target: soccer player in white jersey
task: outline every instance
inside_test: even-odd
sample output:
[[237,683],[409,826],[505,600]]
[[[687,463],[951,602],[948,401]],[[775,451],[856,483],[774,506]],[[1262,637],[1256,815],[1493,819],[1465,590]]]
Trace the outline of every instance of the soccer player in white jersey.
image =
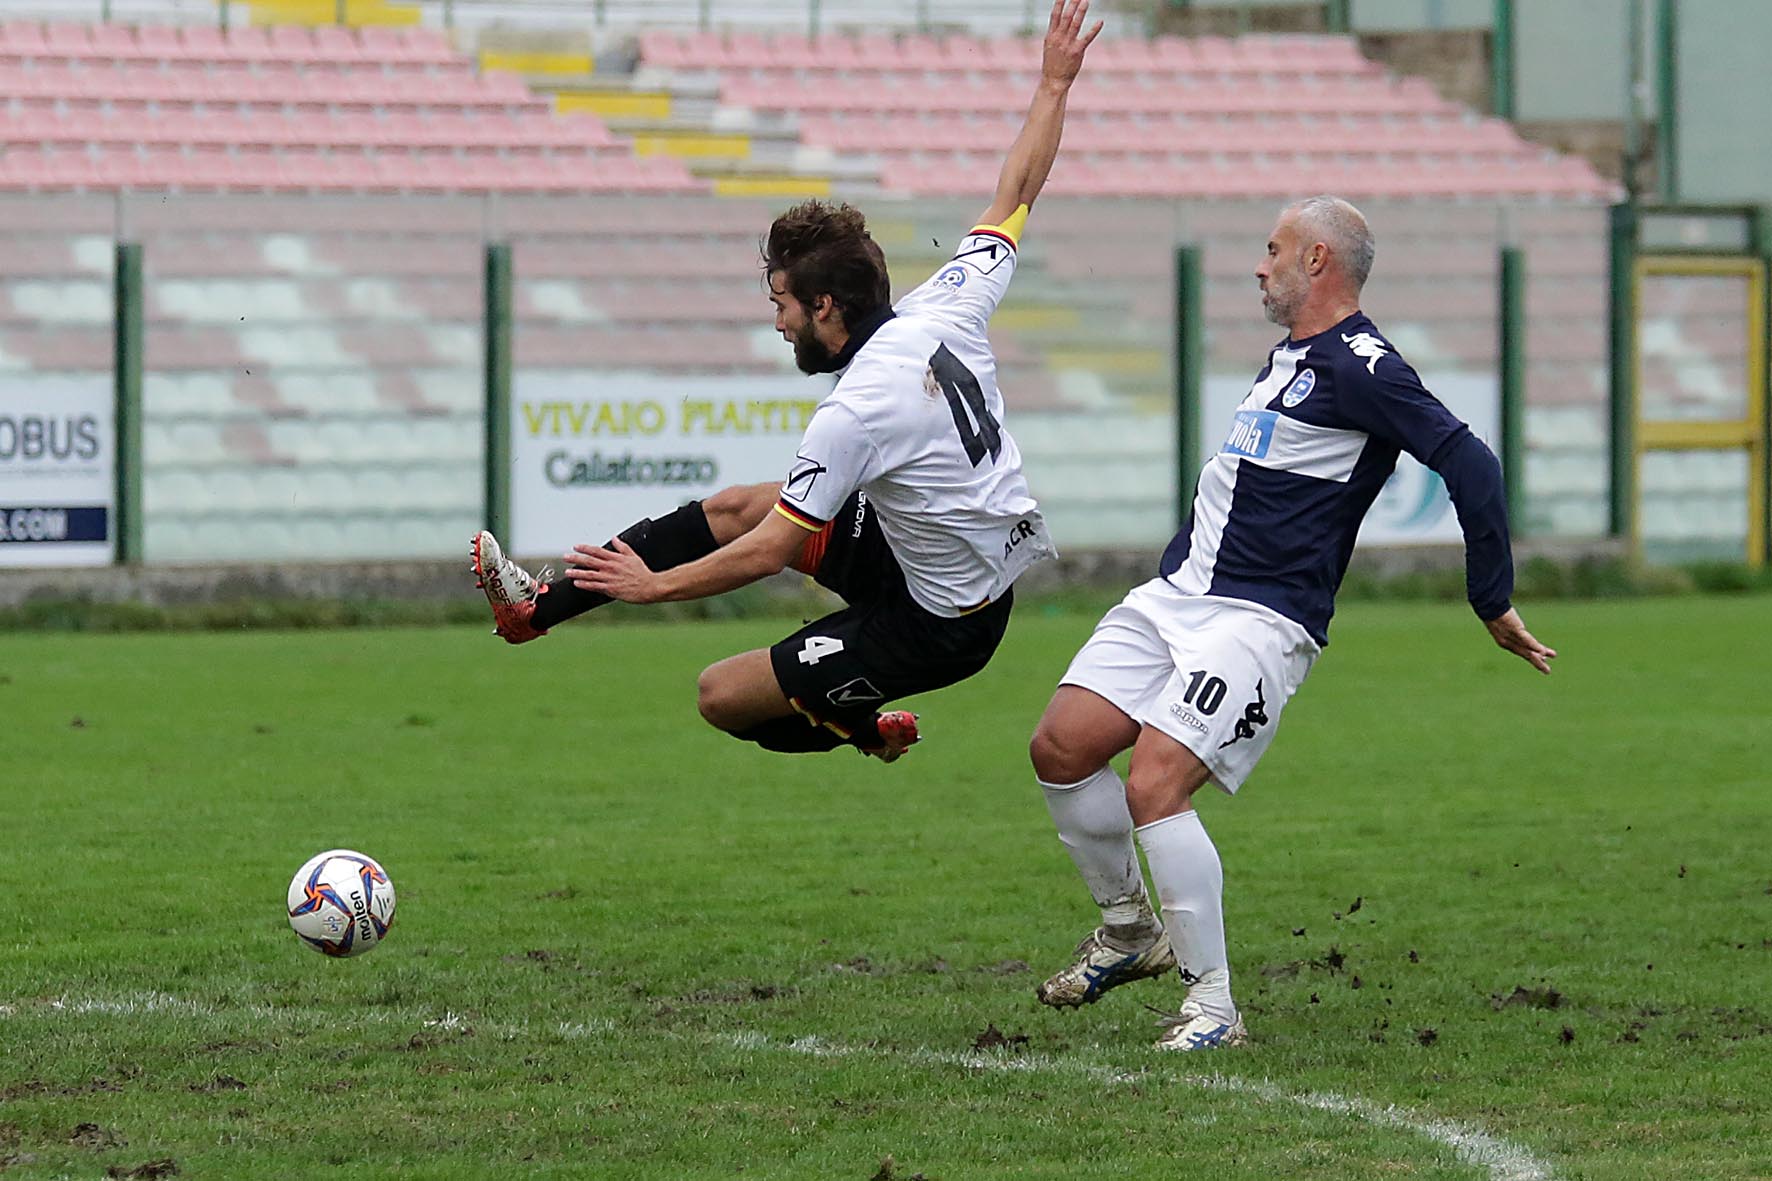
[[779,752],[824,751],[848,744],[890,762],[919,738],[913,714],[878,709],[894,699],[950,685],[983,669],[1005,633],[1016,579],[1031,563],[1055,554],[1008,429],[986,327],[1015,270],[1019,236],[1058,151],[1069,89],[1101,24],[1084,31],[1088,0],[1056,0],[1044,44],[1041,76],[1026,121],[1008,153],[991,206],[937,273],[892,307],[884,258],[856,209],[809,200],[776,219],[765,241],[763,262],[778,329],[804,372],[842,375],[813,415],[782,483],[733,488],[628,529],[606,546],[578,545],[566,558],[568,576],[545,587],[502,554],[489,532],[474,538],[474,564],[505,640],[531,640],[558,622],[613,600],[646,603],[713,596],[792,567],[810,573],[849,605],[771,646],[730,657],[704,670],[699,680],[699,712],[719,729]]
[[[1163,554],[1158,577],[1134,589],[1104,616],[1065,674],[1031,740],[1030,755],[1060,836],[1101,911],[1102,924],[1078,945],[1074,961],[1037,988],[1040,1001],[1059,1008],[1087,1004],[1118,985],[1177,969],[1188,993],[1157,1045],[1185,1052],[1238,1044],[1247,1034],[1232,996],[1224,933],[1221,861],[1191,802],[1206,782],[1235,794],[1271,741],[1282,711],[1327,642],[1328,619],[1362,520],[1404,450],[1444,477],[1465,537],[1468,599],[1496,642],[1546,674],[1556,653],[1533,638],[1509,603],[1513,574],[1499,464],[1488,448],[1424,388],[1417,375],[1358,307],[1375,252],[1364,217],[1346,201],[1319,195],[1283,210],[1256,273],[1268,319],[1288,329],[1233,418],[1225,444],[1201,471],[1190,518]],[[1136,849],[1143,848],[1161,915],[1152,914]],[[1108,761],[1132,749],[1128,778],[1123,782]]]

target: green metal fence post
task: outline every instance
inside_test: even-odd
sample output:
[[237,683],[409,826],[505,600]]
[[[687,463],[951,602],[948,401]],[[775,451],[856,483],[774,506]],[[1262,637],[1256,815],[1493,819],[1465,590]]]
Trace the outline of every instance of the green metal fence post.
[[114,275],[114,370],[115,408],[114,561],[120,564],[142,561],[143,457],[142,402],[143,317],[142,248],[139,243],[119,242],[115,248]]
[[230,28],[230,0],[220,0],[219,13],[219,18],[220,28],[224,33]]
[[1500,289],[1499,312],[1500,349],[1500,459],[1503,471],[1506,504],[1511,528],[1515,537],[1524,535],[1524,471],[1523,416],[1525,396],[1525,267],[1523,250],[1509,245],[1500,251]]
[[1491,36],[1492,113],[1499,118],[1511,120],[1515,117],[1516,98],[1515,69],[1515,14],[1513,0],[1495,0]]
[[348,23],[348,0],[336,0],[335,9],[335,24],[342,26]]
[[815,39],[819,36],[820,14],[820,0],[808,0],[808,25],[807,34],[809,39]]
[[712,0],[700,0],[698,11],[698,30],[705,33],[710,30],[712,21]]
[[1615,537],[1634,537],[1635,497],[1635,414],[1636,410],[1635,263],[1637,244],[1637,209],[1626,202],[1611,207],[1609,257],[1609,357],[1610,381],[1609,532]]
[[485,366],[485,526],[506,541],[511,517],[510,490],[511,479],[512,285],[511,246],[507,243],[488,243],[485,250],[484,332]]
[[446,29],[454,30],[454,0],[444,0],[443,9],[443,22]]
[[1177,529],[1183,525],[1190,509],[1199,469],[1201,404],[1204,348],[1204,327],[1202,289],[1202,251],[1198,245],[1182,245],[1175,250],[1176,340],[1176,515]]
[[1656,33],[1657,39],[1657,136],[1656,153],[1659,195],[1661,202],[1672,204],[1678,202],[1680,189],[1677,158],[1678,132],[1677,103],[1678,79],[1677,24],[1673,0],[1660,0],[1657,9]]
[[[1768,565],[1772,565],[1772,364],[1762,364],[1760,397],[1761,411],[1760,429],[1762,469],[1759,475],[1764,528],[1761,550]],[[1764,205],[1752,209],[1749,215],[1750,248],[1772,278],[1772,210]],[[1767,309],[1767,322],[1761,325],[1762,341],[1766,347],[1772,348],[1772,299],[1763,301]]]
[[1347,34],[1351,29],[1351,0],[1327,0],[1325,7],[1325,24],[1329,32],[1337,34]]

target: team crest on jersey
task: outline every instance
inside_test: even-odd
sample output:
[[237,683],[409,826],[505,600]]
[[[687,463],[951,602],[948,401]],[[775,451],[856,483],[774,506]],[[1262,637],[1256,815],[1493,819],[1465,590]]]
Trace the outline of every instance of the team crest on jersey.
[[952,265],[942,271],[936,276],[934,281],[936,285],[956,290],[964,286],[967,277],[965,268],[958,265]]
[[1366,360],[1369,373],[1375,373],[1376,362],[1389,353],[1389,347],[1386,343],[1370,333],[1361,332],[1352,336],[1342,333],[1341,338],[1355,355]]
[[1313,391],[1316,380],[1314,371],[1307,369],[1298,376],[1283,393],[1281,400],[1283,407],[1292,408],[1304,401]]

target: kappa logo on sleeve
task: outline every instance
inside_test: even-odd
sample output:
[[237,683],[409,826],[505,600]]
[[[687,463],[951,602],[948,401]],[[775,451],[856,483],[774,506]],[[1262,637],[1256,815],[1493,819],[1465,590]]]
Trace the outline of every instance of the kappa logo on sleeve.
[[811,493],[818,476],[827,472],[828,468],[813,459],[797,454],[796,462],[782,488],[782,494],[784,498],[803,502]]
[[1389,354],[1389,347],[1384,341],[1369,333],[1362,332],[1351,336],[1342,333],[1341,339],[1356,356],[1367,361],[1368,372],[1375,374],[1376,361]]

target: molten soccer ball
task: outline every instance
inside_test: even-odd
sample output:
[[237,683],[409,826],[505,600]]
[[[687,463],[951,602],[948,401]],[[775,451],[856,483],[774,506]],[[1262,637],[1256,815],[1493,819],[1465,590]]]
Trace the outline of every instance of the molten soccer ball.
[[288,911],[291,927],[306,944],[328,956],[349,957],[372,950],[387,933],[394,919],[395,895],[390,879],[377,861],[354,851],[337,849],[315,855],[301,866],[288,886]]

